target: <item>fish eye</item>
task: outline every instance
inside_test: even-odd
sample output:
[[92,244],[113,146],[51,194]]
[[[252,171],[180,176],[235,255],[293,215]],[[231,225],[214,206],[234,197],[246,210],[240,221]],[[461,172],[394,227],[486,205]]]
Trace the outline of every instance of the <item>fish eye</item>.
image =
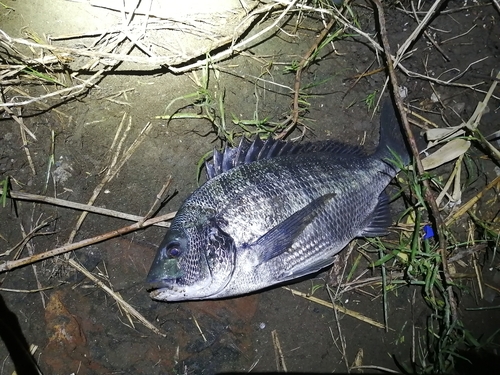
[[166,246],[166,255],[170,258],[177,258],[181,253],[180,244],[177,242],[172,242]]

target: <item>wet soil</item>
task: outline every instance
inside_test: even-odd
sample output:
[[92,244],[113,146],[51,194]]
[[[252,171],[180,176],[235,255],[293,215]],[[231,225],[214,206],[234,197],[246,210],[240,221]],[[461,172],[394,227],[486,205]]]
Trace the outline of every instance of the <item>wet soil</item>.
[[[316,373],[347,372],[361,353],[363,365],[379,366],[401,371],[396,363],[410,363],[414,349],[418,358],[431,311],[424,302],[420,290],[403,286],[388,292],[388,329],[384,329],[277,288],[242,297],[218,301],[167,303],[151,301],[145,288],[145,277],[166,228],[151,227],[77,250],[69,255],[102,280],[158,328],[165,336],[154,333],[133,318],[129,318],[111,297],[68,264],[65,255],[0,274],[1,331],[3,343],[0,347],[1,374],[36,374],[24,350],[30,345],[36,345],[32,356],[44,374],[202,374],[282,371]],[[143,142],[99,196],[94,205],[137,215],[147,215],[162,186],[172,177],[168,198],[157,215],[174,211],[197,186],[197,165],[205,153],[222,144],[212,124],[204,119],[164,120],[154,118],[163,114],[170,100],[196,92],[191,74],[173,74],[164,68],[151,69],[124,62],[84,95],[46,111],[38,105],[24,106],[18,114],[37,139],[29,138],[28,147],[36,175],[30,166],[17,123],[4,111],[0,120],[0,172],[3,178],[10,176],[13,190],[86,203],[102,179],[113,156],[109,149],[125,113],[132,123],[124,148],[129,146],[149,121],[152,125]],[[401,83],[408,91],[407,102],[441,126],[456,125],[469,117],[492,83],[488,78],[497,67],[500,56],[500,13],[488,2],[447,1],[427,31],[440,43],[441,53],[422,35],[418,38],[404,64],[409,71],[473,87],[433,84],[417,77],[399,74]],[[307,128],[303,137],[313,140],[335,139],[373,149],[378,141],[377,115],[373,120],[365,102],[371,93],[380,94],[386,76],[383,71],[357,80],[355,75],[380,67],[379,62],[370,46],[361,37],[352,35],[324,48],[313,64],[303,73],[301,85],[310,103],[301,121]],[[282,31],[250,48],[246,53],[218,63],[216,72],[211,71],[209,87],[214,96],[223,95],[229,128],[231,115],[241,120],[264,119],[278,123],[291,113],[293,76],[284,69],[302,58],[322,29],[321,21],[312,13],[299,20],[292,16]],[[43,252],[66,244],[80,213],[54,205],[10,200],[0,210],[0,252],[12,249],[40,224],[44,223],[19,257]],[[480,299],[477,284],[466,278],[459,280],[460,317],[475,337],[488,337],[500,327],[498,310],[466,310],[472,307],[495,307],[500,300],[492,290],[488,299]],[[0,28],[13,37],[23,37],[21,27],[28,26],[39,34],[63,34],[65,25],[47,21],[52,15],[38,13],[39,2],[3,1],[15,11],[0,7]],[[385,316],[379,284],[343,292],[334,302],[382,324]],[[386,2],[389,39],[394,50],[405,41],[415,27],[415,20],[392,2]],[[494,163],[478,148],[471,150],[478,172],[464,190],[463,202],[472,197],[496,176]],[[129,221],[90,213],[75,237],[75,242],[130,225]],[[290,286],[294,289],[330,302],[324,283],[331,278],[326,272]],[[360,2],[353,6],[360,28],[373,35],[377,29],[371,2]],[[499,93],[497,88],[479,128],[486,135],[498,130]],[[479,260],[494,286],[497,261],[484,248]],[[34,97],[45,93],[45,87],[23,80],[18,86]],[[54,0],[54,13],[71,13],[78,3]],[[482,207],[485,218],[499,210],[494,190],[484,199],[494,203]],[[176,109],[186,105],[180,112],[197,112],[197,108],[182,99]],[[457,272],[472,273],[467,256]],[[339,259],[349,269],[358,253],[356,249],[350,259]],[[368,269],[363,277],[377,276],[379,271]],[[394,203],[395,214],[402,212],[402,202]],[[304,128],[300,126],[290,137],[300,137]],[[466,226],[455,234],[466,238]],[[8,92],[2,100],[10,101],[15,94]],[[55,165],[48,164],[53,149]],[[439,95],[440,102],[431,101],[433,94]],[[11,260],[17,250],[2,258]],[[364,242],[358,239],[355,249]]]

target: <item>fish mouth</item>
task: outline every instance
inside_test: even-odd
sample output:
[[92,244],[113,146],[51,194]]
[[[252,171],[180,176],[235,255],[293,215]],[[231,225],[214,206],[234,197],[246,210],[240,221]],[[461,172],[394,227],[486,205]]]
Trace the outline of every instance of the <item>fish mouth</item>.
[[182,300],[186,299],[186,288],[175,284],[175,279],[171,280],[164,280],[149,282],[148,285],[147,291],[152,299],[160,301],[171,301]]
[[161,280],[147,281],[148,286],[147,291],[151,292],[158,289],[173,289],[174,285],[176,284],[176,280],[174,279],[169,279],[165,280]]
[[214,293],[210,293],[210,281],[196,283],[192,285],[185,284],[174,278],[168,279],[154,280],[147,283],[147,291],[152,299],[159,301],[173,302],[174,301],[183,301],[207,299],[212,299]]
[[171,298],[174,294],[171,293],[174,292],[170,289],[164,288],[160,288],[158,289],[151,290],[149,291],[149,295],[153,300],[162,301],[172,301],[176,299],[172,298]]

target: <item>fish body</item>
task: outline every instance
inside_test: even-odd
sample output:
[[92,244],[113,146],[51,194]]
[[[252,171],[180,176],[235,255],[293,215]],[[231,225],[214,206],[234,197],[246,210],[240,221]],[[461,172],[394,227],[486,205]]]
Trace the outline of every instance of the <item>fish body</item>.
[[249,142],[244,141],[237,147],[214,153],[213,160],[207,164],[207,181],[184,201],[160,246],[147,278],[151,298],[158,300],[171,301],[221,298],[244,294],[285,282],[319,271],[333,263],[335,255],[356,237],[385,235],[391,222],[387,197],[384,190],[399,169],[390,161],[397,154],[405,164],[409,157],[392,104],[387,102],[382,109],[380,142],[375,152],[368,156],[362,149],[330,141],[300,144],[274,140]]

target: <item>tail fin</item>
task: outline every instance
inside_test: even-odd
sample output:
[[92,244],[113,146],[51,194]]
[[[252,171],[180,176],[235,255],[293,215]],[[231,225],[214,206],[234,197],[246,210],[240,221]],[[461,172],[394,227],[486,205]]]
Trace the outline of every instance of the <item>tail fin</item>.
[[[393,104],[390,99],[386,99],[383,104],[380,119],[380,140],[375,155],[379,158],[386,161],[390,161],[395,159],[395,154],[399,157],[404,165],[410,164],[410,154],[403,133],[403,129],[400,123]],[[390,162],[392,166],[394,163]]]

